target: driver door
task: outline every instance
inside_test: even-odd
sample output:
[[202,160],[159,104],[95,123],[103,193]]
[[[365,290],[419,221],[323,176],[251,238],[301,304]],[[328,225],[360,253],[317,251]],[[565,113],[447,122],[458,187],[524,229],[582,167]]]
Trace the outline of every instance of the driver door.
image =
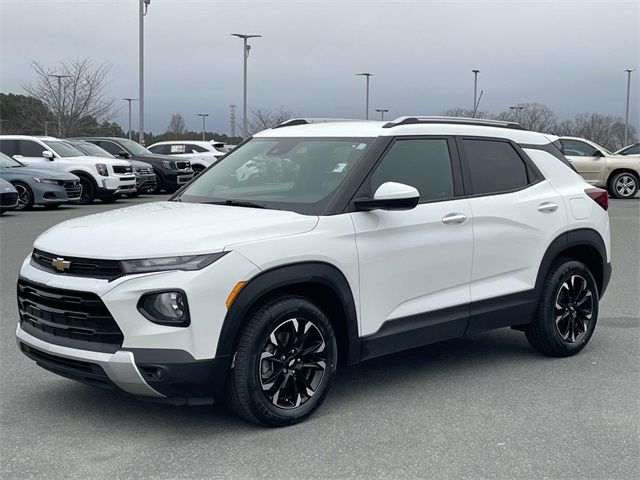
[[[33,140],[18,140],[18,155],[13,157],[27,165],[37,168],[58,169],[58,164],[54,152],[49,148]],[[50,151],[54,156],[50,159],[43,156],[44,151]]]
[[420,192],[420,202],[413,210],[397,211],[376,210],[352,212],[359,261],[360,283],[360,328],[363,339],[363,357],[367,358],[463,335],[468,321],[473,243],[471,210],[467,199],[463,197],[459,163],[453,139],[441,137],[413,137],[394,141],[355,197],[371,197],[377,188],[385,182],[398,182],[415,187]]

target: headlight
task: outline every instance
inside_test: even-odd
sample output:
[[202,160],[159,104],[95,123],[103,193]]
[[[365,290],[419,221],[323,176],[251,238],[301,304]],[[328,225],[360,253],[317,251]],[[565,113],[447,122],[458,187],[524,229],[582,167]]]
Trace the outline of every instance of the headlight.
[[105,164],[97,163],[95,166],[98,172],[101,176],[108,176],[108,172],[107,167]]
[[42,183],[53,184],[58,185],[58,180],[43,178],[37,177],[33,177],[33,180],[38,183]]
[[190,324],[189,312],[186,295],[182,290],[175,290],[173,291],[152,292],[143,295],[140,299],[137,306],[138,310],[149,320],[158,324],[184,327]]
[[229,252],[221,252],[219,253],[202,255],[169,257],[144,259],[126,260],[121,261],[121,265],[125,273],[131,274],[134,273],[142,273],[162,271],[183,270],[191,271],[195,270],[199,270],[211,264]]
[[176,166],[175,162],[171,161],[165,161],[167,160],[163,161],[163,164],[166,169],[175,169],[176,167]]

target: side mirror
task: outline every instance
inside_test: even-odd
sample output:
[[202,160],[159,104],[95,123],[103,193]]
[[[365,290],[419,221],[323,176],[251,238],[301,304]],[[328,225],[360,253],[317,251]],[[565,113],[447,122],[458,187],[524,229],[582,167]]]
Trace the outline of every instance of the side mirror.
[[409,185],[393,182],[385,182],[377,189],[372,198],[368,198],[356,199],[354,202],[355,206],[360,210],[368,211],[377,209],[390,210],[410,210],[414,208],[418,205],[420,196],[417,189]]
[[117,156],[124,159],[128,159],[132,156],[130,154],[123,150],[119,152],[118,152]]
[[55,160],[54,159],[54,154],[50,151],[46,150],[42,152],[42,157],[49,159],[51,161]]
[[595,150],[594,154],[592,155],[595,157],[604,157],[604,154],[599,150]]

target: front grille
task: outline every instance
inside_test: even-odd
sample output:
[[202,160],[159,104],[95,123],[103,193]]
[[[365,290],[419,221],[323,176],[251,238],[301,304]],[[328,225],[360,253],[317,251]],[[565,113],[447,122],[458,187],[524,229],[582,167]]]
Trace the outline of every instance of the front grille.
[[2,193],[2,195],[0,195],[0,206],[14,206],[16,203],[18,199],[18,193],[16,192],[10,192],[6,193]]
[[64,257],[64,260],[69,262],[68,267],[62,271],[55,268],[52,263],[55,259],[60,258],[59,256],[36,249],[34,249],[31,259],[31,264],[37,268],[56,274],[112,280],[118,278],[124,274],[119,261],[114,260],[92,259],[72,257]]
[[154,173],[151,169],[147,168],[139,168],[135,170],[135,173],[143,175],[144,174],[150,174]]
[[79,182],[80,181],[74,180],[68,181],[61,181],[61,184],[64,188],[68,197],[71,199],[75,199],[80,197],[82,191],[82,187]]
[[133,173],[132,172],[132,166],[130,165],[128,166],[115,166],[113,167],[114,173],[119,174]]
[[94,293],[54,288],[25,280],[20,278],[17,285],[17,294],[21,328],[26,332],[35,337],[51,343],[79,349],[113,353],[121,347],[124,338],[122,332],[101,299]]
[[180,170],[189,169],[190,167],[190,162],[186,161],[177,161],[176,164],[176,168]]
[[25,355],[36,362],[39,366],[59,375],[78,381],[102,388],[110,389],[114,389],[115,385],[110,380],[101,366],[96,364],[53,355],[22,343],[21,342],[20,347]]

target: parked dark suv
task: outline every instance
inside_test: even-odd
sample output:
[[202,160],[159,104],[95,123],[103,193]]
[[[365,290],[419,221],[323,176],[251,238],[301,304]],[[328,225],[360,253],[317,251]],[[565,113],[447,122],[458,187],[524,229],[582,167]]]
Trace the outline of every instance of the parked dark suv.
[[178,160],[174,157],[154,154],[136,142],[132,140],[124,138],[108,137],[87,137],[82,139],[97,145],[113,155],[121,158],[142,161],[153,165],[156,174],[158,178],[157,184],[155,188],[151,193],[158,193],[162,190],[171,193],[175,191],[193,178],[193,172],[189,160]]

